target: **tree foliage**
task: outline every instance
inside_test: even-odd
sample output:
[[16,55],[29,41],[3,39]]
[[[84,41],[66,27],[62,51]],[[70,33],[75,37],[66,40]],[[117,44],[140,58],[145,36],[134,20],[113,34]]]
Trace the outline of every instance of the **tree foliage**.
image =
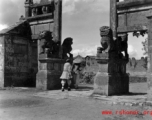
[[[143,46],[142,50],[144,51],[143,55],[147,56],[148,54],[148,36],[142,43]],[[133,36],[136,36],[137,38],[141,35],[143,38],[148,32],[145,30],[141,30],[143,31],[133,32]]]
[[141,49],[145,52],[142,54],[147,55],[148,55],[148,37],[145,39],[146,40],[142,42],[143,48]]
[[139,31],[133,32],[133,36],[136,36],[138,38],[141,34],[142,37],[146,36],[144,35],[148,33],[147,32],[146,30],[141,30],[143,31]]

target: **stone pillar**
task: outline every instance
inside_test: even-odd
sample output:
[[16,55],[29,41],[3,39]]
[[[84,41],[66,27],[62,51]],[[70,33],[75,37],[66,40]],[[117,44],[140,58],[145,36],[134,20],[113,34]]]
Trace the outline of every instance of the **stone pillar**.
[[[58,57],[51,57],[47,51],[46,52],[42,54],[41,51],[41,47],[44,39],[40,39],[42,40],[38,40],[38,72],[36,76],[36,88],[43,90],[52,90],[61,88],[61,82],[60,77],[62,73],[63,65],[65,62],[65,60],[61,59]],[[51,37],[50,40],[51,42]]]
[[[120,50],[123,50],[121,49],[125,46],[120,46],[122,45],[118,38],[114,41],[111,36],[112,35],[111,31],[112,32],[108,27],[104,26],[100,28],[100,34],[102,38],[101,41],[102,49],[100,46],[97,50],[97,54],[96,59],[99,66],[99,69],[94,79],[94,94],[106,95],[108,96],[112,95],[116,95],[127,94],[129,91],[129,77],[127,73],[126,72],[126,65],[128,61],[128,60],[125,55],[124,57]],[[107,53],[106,51],[109,45],[111,47]],[[126,45],[128,44],[126,43],[125,43]],[[125,47],[126,49],[128,48],[126,47]],[[119,42],[119,46],[118,44]]]
[[54,36],[52,37],[55,37],[55,41],[61,41],[61,37],[62,25],[62,0],[55,0],[55,4],[54,2],[55,6],[54,17]]
[[31,15],[30,5],[33,4],[33,0],[26,0],[25,3],[25,17],[30,17]]
[[[36,78],[36,87],[39,89],[46,90],[50,90],[57,89],[61,88],[61,81],[60,77],[62,73],[63,64],[65,63],[65,60],[61,59],[60,52],[61,54],[61,38],[62,14],[62,0],[53,0],[54,6],[54,13],[53,17],[54,21],[53,32],[52,32],[45,30],[40,33],[42,35],[38,36],[40,37],[38,41],[38,72]],[[44,54],[41,50],[42,46],[45,46],[45,51]]]
[[148,67],[147,65],[148,69],[147,74],[148,90],[148,95],[149,99],[152,99],[152,10],[150,10],[148,16],[147,14],[148,22]]
[[62,71],[63,65],[65,61],[64,60],[53,58],[55,59],[51,58],[46,58],[48,57],[39,59],[39,63],[40,63],[38,67],[40,67],[37,69],[39,69],[36,77],[37,77],[36,87],[39,89],[44,90],[49,90],[60,89],[61,87],[61,82],[60,77],[62,73]]
[[110,28],[112,29],[113,33],[113,37],[117,37],[117,31],[118,23],[118,19],[117,16],[118,18],[117,13],[117,2],[120,0],[110,0]]
[[[53,35],[54,41],[58,42],[59,40],[60,42],[60,46],[61,44],[61,40],[62,26],[62,0],[54,0],[55,11],[54,12],[54,28],[53,32],[54,34]],[[59,56],[61,59],[61,53],[62,55],[61,51],[62,53],[61,49],[59,52]]]
[[3,35],[1,36],[0,34],[0,88],[4,88],[4,71],[5,73],[4,68],[4,56],[5,58],[4,50],[5,46],[4,45],[4,36]]
[[108,55],[99,55],[101,56],[96,58],[96,59],[98,63],[99,67],[99,69],[95,77],[94,82],[94,94],[107,95],[107,96],[114,95],[118,95],[125,94],[129,93],[129,77],[127,73],[126,72],[126,66],[127,62],[124,60],[117,60],[119,59],[112,60],[108,59]]

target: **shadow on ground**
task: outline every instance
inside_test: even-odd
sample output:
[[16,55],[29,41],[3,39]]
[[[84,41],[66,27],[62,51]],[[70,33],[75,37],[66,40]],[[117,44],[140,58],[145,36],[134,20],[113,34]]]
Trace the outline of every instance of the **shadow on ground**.
[[93,90],[93,85],[84,84],[80,84],[82,85],[79,85],[78,89],[75,90],[77,91],[88,91]]

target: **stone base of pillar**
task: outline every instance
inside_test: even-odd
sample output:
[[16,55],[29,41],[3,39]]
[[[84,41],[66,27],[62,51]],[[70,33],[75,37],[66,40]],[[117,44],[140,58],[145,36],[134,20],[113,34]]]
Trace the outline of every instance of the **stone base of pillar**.
[[63,66],[65,62],[65,60],[52,58],[42,58],[40,59],[39,60],[39,70],[36,77],[36,88],[43,90],[48,90],[61,89],[61,81],[60,77],[62,73]]
[[118,95],[125,94],[129,93],[129,76],[126,72],[126,64],[127,64],[126,60],[116,59],[108,60],[108,54],[106,58],[106,55],[99,55],[101,56],[97,56],[96,60],[97,60],[99,66],[99,70],[96,75],[94,79],[94,94],[107,95],[107,96],[114,95]]
[[152,74],[148,73],[147,74],[147,82],[148,88],[147,92],[148,96],[147,94],[148,100],[152,100],[152,80],[151,82],[152,78]]
[[98,72],[95,77],[94,82],[94,94],[106,95],[107,96],[114,95],[118,95],[125,94],[129,93],[129,76],[126,74],[118,74],[108,75],[108,73],[104,73]]

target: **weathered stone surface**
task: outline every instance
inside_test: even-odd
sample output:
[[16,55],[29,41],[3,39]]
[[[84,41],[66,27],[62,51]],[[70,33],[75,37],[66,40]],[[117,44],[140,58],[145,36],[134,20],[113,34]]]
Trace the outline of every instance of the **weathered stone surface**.
[[148,99],[151,99],[152,97],[152,55],[151,46],[152,46],[150,41],[152,40],[152,14],[149,14],[148,19],[148,26],[149,24],[148,29],[148,63],[147,68],[148,66],[147,75],[148,89],[148,96],[149,94]]
[[113,37],[117,37],[117,29],[118,25],[117,18],[117,0],[110,0],[110,26],[112,30],[113,34]]
[[61,33],[62,17],[62,0],[55,0],[51,1],[45,0],[45,1],[38,3],[25,3],[26,7],[26,18],[30,23],[32,30],[32,36],[36,36],[32,38],[34,38],[39,39],[35,37],[38,35],[41,31],[48,30],[53,33],[53,37],[55,42],[61,42]]
[[[118,15],[119,21],[118,25],[120,25],[117,27],[122,28],[126,26],[134,26],[143,25],[141,26],[147,25],[148,21],[146,17],[146,13],[147,15],[148,11],[143,11],[141,12],[140,10],[139,12],[127,13],[126,20],[124,14],[125,13],[121,14]],[[128,25],[125,24],[126,22],[127,24]]]
[[4,54],[5,56],[4,51],[4,36],[0,36],[0,88],[3,88],[4,86]]
[[[5,86],[34,86],[34,76],[36,71],[34,70],[38,67],[36,65],[35,68],[32,68],[32,64],[35,62],[32,62],[32,59],[35,58],[30,56],[31,54],[29,53],[33,50],[32,49],[29,43],[28,44],[29,40],[22,37],[8,35],[6,36],[5,37]],[[36,55],[35,57],[37,57]],[[31,62],[28,62],[29,61]]]
[[36,87],[39,89],[46,90],[50,90],[61,89],[61,82],[60,78],[61,74],[61,70],[60,72],[56,71],[51,70],[53,71],[52,72],[47,70],[42,70],[38,72],[37,77],[37,82]]
[[[130,60],[127,66],[128,70],[128,71],[132,72],[132,71],[136,70],[139,72],[147,72],[147,80],[149,88],[148,92],[149,98],[150,100],[152,97],[152,76],[152,56],[151,58],[152,54],[151,44],[152,38],[152,16],[151,5],[152,1],[150,0],[124,0],[126,1],[118,2],[117,1],[118,21],[116,21],[111,18],[111,19],[114,23],[112,24],[114,25],[118,22],[119,22],[119,26],[117,30],[118,30],[119,33],[125,32],[138,31],[144,30],[148,30],[148,57],[146,62],[149,62],[146,64],[144,60],[144,59],[139,60],[141,61],[137,61],[134,59]],[[113,17],[115,14],[116,13],[113,13]],[[112,0],[111,3],[113,3]],[[146,66],[147,64],[147,68]]]
[[40,52],[38,53],[40,57],[41,56],[44,54],[46,54],[49,56],[47,57],[55,58],[59,58],[59,52],[60,46],[60,42],[58,42],[54,41],[52,34],[53,33],[47,30],[40,32],[39,37],[39,45],[38,45],[40,48]]
[[108,59],[107,63],[103,62],[102,58],[102,56],[100,60],[98,56],[97,62],[98,60],[99,68],[99,69],[94,79],[94,94],[107,95],[107,96],[112,95],[125,94],[129,92],[129,77],[127,73],[126,75],[126,71],[125,64],[126,66],[126,61],[122,60],[116,60],[118,59],[112,60]]
[[35,32],[32,34],[38,34],[43,31],[46,30],[50,30],[49,24],[37,24],[39,25],[35,25]]
[[53,36],[56,42],[59,41],[61,41],[61,36],[62,22],[62,0],[55,0],[54,3],[55,1],[54,5],[55,9],[54,14],[54,31],[53,29],[54,36]]
[[[3,57],[0,59],[5,58],[5,62],[1,61],[1,64],[3,64],[4,69],[2,74],[1,77],[1,81],[2,79],[4,83],[0,84],[4,87],[17,86],[23,86],[34,87],[35,85],[36,77],[35,77],[37,70],[37,64],[35,65],[36,60],[37,62],[37,55],[33,54],[33,52],[37,53],[37,48],[32,46],[37,43],[31,41],[30,35],[31,37],[31,30],[29,25],[27,21],[24,20],[19,22],[13,26],[1,32],[0,35],[4,40],[3,46],[1,48],[3,47],[5,54],[2,51],[1,55],[3,53]],[[1,40],[1,44],[2,46],[2,41]],[[35,50],[36,48],[36,52]]]
[[44,57],[44,58],[39,59],[39,71],[38,71],[36,79],[37,79],[36,84],[36,86],[38,89],[47,90],[60,89],[61,87],[61,81],[60,77],[62,73],[62,69],[64,68],[62,68],[65,61],[61,59],[56,59]]
[[150,0],[125,0],[121,2],[118,2],[117,5],[118,9],[122,9],[130,7],[140,6],[143,5],[147,5],[151,3],[152,3],[152,1]]
[[148,30],[148,23],[147,14],[149,14],[149,10],[151,9],[151,5],[150,5],[152,2],[151,0],[126,0],[128,1],[117,2],[118,19],[117,23],[118,21],[118,26],[117,31],[118,33],[129,32],[139,31],[144,30]]
[[[99,69],[94,79],[94,94],[107,95],[107,96],[112,95],[125,94],[129,92],[129,77],[127,73],[126,75],[126,65],[128,61],[128,57],[129,57],[127,52],[128,44],[127,42],[128,40],[127,34],[123,34],[121,37],[117,37],[116,30],[115,32],[115,27],[117,27],[115,22],[116,18],[114,18],[113,17],[117,17],[114,15],[111,19],[113,18],[114,20],[115,21],[111,21],[111,22],[113,33],[109,27],[104,26],[100,28],[100,34],[102,38],[102,48],[97,47],[97,55],[96,59],[99,66]],[[112,10],[116,10],[116,6],[115,6],[117,1],[111,1],[111,13],[112,11]],[[121,53],[121,52],[125,52],[125,56]],[[112,34],[116,34],[114,36],[115,37],[114,39]],[[116,14],[114,11],[113,14],[114,14]]]
[[109,75],[105,73],[98,72],[95,77],[94,82],[94,94],[107,95],[111,95],[126,94],[129,92],[129,78],[127,74],[121,75],[122,74],[118,75],[120,74],[113,75]]

